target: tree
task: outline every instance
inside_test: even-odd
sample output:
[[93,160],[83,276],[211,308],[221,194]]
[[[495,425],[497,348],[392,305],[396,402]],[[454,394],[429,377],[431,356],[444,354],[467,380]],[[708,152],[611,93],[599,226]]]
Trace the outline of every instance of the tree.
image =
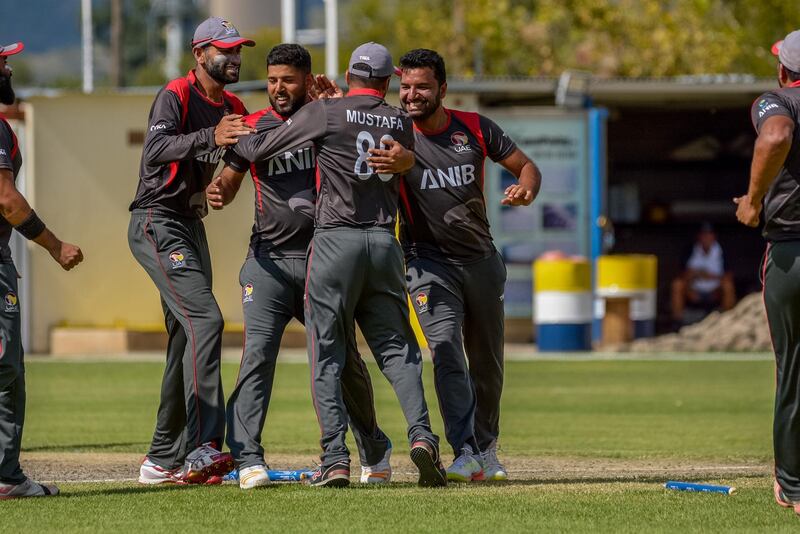
[[600,76],[668,76],[739,71],[761,75],[773,75],[775,62],[769,59],[769,46],[787,33],[800,19],[800,3],[775,0],[754,3],[734,0],[563,0],[352,0],[344,20],[349,21],[344,41],[348,50],[367,40],[382,42],[397,54],[416,47],[434,48],[443,54],[453,75],[472,76],[477,74],[494,75],[553,76],[568,68],[588,70]]

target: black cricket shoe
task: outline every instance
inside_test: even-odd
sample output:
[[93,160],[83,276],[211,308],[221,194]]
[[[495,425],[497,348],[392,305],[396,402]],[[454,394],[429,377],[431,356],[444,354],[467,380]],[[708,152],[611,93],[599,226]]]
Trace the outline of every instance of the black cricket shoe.
[[437,447],[425,440],[420,440],[413,443],[410,451],[410,455],[413,462],[419,470],[419,476],[418,485],[424,487],[442,487],[447,486],[447,477],[446,472],[440,460]]
[[348,462],[341,461],[335,463],[328,467],[320,466],[308,480],[309,486],[324,487],[345,487],[349,485],[350,481],[350,467]]

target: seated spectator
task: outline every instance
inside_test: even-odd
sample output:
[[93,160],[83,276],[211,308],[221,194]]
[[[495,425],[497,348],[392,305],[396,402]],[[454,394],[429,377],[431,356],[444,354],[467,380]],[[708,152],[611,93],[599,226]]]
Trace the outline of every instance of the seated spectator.
[[[732,274],[726,270],[723,252],[712,226],[704,222],[699,231],[685,270],[672,284],[672,316],[677,326],[697,321],[715,309],[728,310],[735,306],[736,298]],[[702,312],[691,318],[685,318],[686,307]]]

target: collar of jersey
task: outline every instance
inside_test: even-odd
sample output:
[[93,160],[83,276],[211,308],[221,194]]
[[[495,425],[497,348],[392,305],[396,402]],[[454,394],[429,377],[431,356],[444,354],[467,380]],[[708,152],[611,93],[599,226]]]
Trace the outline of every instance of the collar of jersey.
[[800,80],[796,80],[798,81],[792,82],[789,86],[788,84],[787,88],[795,88],[800,87]]
[[284,116],[277,112],[274,108],[274,107],[270,106],[267,111],[277,118],[284,122],[289,118],[288,116]]
[[437,130],[426,130],[420,127],[419,128],[415,122],[414,125],[414,129],[418,131],[424,135],[429,136],[438,135],[444,132],[450,127],[452,120],[452,116],[451,112],[447,108],[443,108],[447,116],[447,120],[443,127]]
[[197,79],[194,70],[190,70],[187,76],[188,81],[190,86],[194,88],[198,95],[208,103],[216,107],[222,107],[224,104],[224,92],[223,95],[223,102],[216,102],[208,98],[197,86]]
[[357,96],[372,96],[377,97],[382,99],[383,98],[382,94],[378,91],[374,89],[366,88],[358,88],[356,89],[352,89],[347,93],[346,97]]

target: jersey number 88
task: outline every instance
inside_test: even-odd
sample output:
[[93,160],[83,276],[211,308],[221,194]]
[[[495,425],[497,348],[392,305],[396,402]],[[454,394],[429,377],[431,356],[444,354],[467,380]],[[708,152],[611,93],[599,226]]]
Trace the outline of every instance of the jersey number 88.
[[[360,131],[356,141],[356,149],[358,156],[354,167],[354,171],[358,178],[362,180],[367,180],[375,173],[369,165],[367,159],[370,155],[369,150],[375,148],[376,144],[373,135],[367,131]],[[386,141],[394,141],[393,136],[386,134],[380,138],[380,149],[386,150]],[[378,173],[379,178],[384,182],[388,182],[394,175]]]

